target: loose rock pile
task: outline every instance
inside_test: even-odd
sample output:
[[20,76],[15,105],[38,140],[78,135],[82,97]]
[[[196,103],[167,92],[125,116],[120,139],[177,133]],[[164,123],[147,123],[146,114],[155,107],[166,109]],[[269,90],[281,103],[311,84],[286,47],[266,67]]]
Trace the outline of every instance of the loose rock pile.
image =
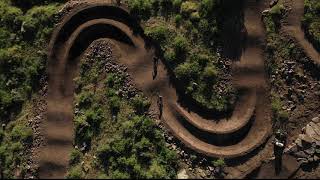
[[117,92],[119,96],[124,97],[128,99],[133,97],[137,95],[139,91],[136,89],[134,83],[132,79],[127,71],[127,67],[124,65],[117,64],[113,56],[113,53],[112,46],[108,41],[102,40],[98,40],[93,43],[89,48],[85,56],[88,61],[92,61],[101,60],[101,63],[104,68],[103,68],[106,73],[112,73],[125,77],[124,79],[124,83],[123,85]]
[[296,157],[299,162],[303,164],[314,163],[319,163],[320,161],[320,116],[313,118],[311,122],[304,128],[303,127],[302,132],[293,144],[286,149],[285,152],[290,154]]
[[38,161],[37,163],[39,152],[39,148],[43,146],[44,144],[44,138],[42,134],[41,125],[42,122],[45,117],[45,113],[47,109],[47,104],[46,102],[48,86],[47,77],[43,77],[40,81],[40,86],[43,88],[38,92],[37,96],[32,99],[33,112],[32,112],[31,116],[28,116],[28,123],[29,127],[31,127],[33,131],[33,141],[32,145],[28,149],[26,154],[30,154],[29,159],[28,157],[26,168],[27,170],[25,178],[29,179],[33,179],[37,176],[38,166]]

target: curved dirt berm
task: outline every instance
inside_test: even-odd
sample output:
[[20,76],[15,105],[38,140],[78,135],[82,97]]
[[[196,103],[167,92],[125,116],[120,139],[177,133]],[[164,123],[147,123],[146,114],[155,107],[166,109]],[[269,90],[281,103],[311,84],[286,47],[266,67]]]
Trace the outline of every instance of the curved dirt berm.
[[[73,142],[73,108],[74,86],[73,79],[77,76],[79,59],[92,42],[101,38],[111,39],[116,45],[114,50],[119,56],[119,63],[126,65],[136,85],[155,103],[154,93],[159,90],[164,99],[164,108],[162,120],[169,130],[186,145],[196,151],[212,157],[234,158],[248,154],[264,143],[270,134],[272,125],[270,113],[267,84],[263,70],[264,65],[262,45],[264,37],[264,33],[260,19],[257,15],[261,13],[260,5],[250,0],[246,5],[246,24],[248,31],[247,49],[243,53],[241,60],[234,65],[234,72],[242,72],[234,80],[234,86],[246,89],[246,93],[241,96],[237,106],[231,118],[212,123],[190,108],[186,110],[178,105],[178,95],[163,63],[159,62],[157,79],[153,80],[152,76],[154,49],[146,46],[139,24],[133,19],[125,8],[113,5],[111,1],[94,1],[79,6],[70,12],[55,29],[49,46],[48,65],[49,84],[47,117],[43,127],[48,146],[41,149],[40,164],[40,178],[60,178],[65,175],[68,165],[69,155],[71,151]],[[235,139],[232,143],[223,141],[226,140]],[[239,70],[246,68],[248,73]]]
[[282,28],[282,30],[286,32],[289,35],[295,38],[295,39],[298,43],[304,50],[308,57],[312,59],[317,66],[320,66],[320,54],[314,47],[307,39],[301,25],[302,20],[304,13],[304,0],[287,0],[287,4],[291,7],[291,11],[286,19],[287,22],[285,24]]

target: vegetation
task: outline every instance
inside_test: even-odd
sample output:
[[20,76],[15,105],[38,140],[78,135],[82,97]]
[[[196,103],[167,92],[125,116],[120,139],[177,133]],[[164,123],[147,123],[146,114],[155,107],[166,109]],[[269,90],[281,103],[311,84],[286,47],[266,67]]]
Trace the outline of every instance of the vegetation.
[[230,85],[225,87],[223,93],[218,93],[217,87],[222,84],[220,77],[225,73],[219,63],[220,58],[217,53],[217,49],[221,40],[221,29],[218,22],[222,21],[219,16],[223,14],[220,10],[223,6],[227,6],[229,2],[225,1],[213,0],[185,1],[186,0],[164,1],[142,1],[127,1],[132,12],[146,12],[146,8],[148,13],[142,13],[149,15],[139,16],[145,27],[145,34],[161,47],[164,58],[178,81],[182,86],[181,91],[186,93],[186,95],[190,97],[199,105],[204,108],[217,111],[226,111],[233,107],[233,98],[236,92]]
[[[145,115],[150,106],[150,102],[140,94],[130,98],[126,98],[118,93],[120,88],[124,86],[125,80],[125,76],[120,73],[108,73],[104,72],[104,68],[105,59],[101,59],[93,56],[90,56],[81,60],[80,69],[81,76],[77,80],[77,93],[75,101],[76,106],[75,127],[75,143],[77,146],[71,154],[70,163],[71,167],[66,178],[162,178],[174,178],[176,174],[177,160],[176,154],[165,146],[164,138],[160,130],[155,124],[154,121]],[[88,64],[91,65],[90,69],[86,69]],[[95,79],[100,79],[105,76],[101,82]],[[94,89],[99,85],[100,89]]]
[[14,178],[18,172],[19,177],[23,177],[26,172],[26,167],[27,157],[23,155],[27,151],[27,147],[32,143],[33,137],[33,133],[31,128],[27,127],[26,120],[27,120],[25,116],[21,116],[16,121],[12,121],[6,125],[5,129],[2,128],[0,131],[0,163],[1,167],[0,169],[3,173],[3,177],[8,178]]
[[320,1],[316,0],[306,0],[304,1],[305,5],[305,12],[302,24],[305,30],[306,34],[309,39],[318,50],[319,52],[320,50]]
[[[287,112],[285,101],[286,97],[281,96],[280,92],[284,90],[284,89],[288,89],[287,96],[291,96],[290,90],[293,85],[293,79],[301,79],[304,75],[298,72],[302,71],[299,67],[295,66],[294,67],[293,71],[297,73],[292,77],[286,73],[286,66],[287,68],[286,62],[290,61],[294,61],[300,63],[306,67],[306,68],[310,69],[310,64],[306,63],[307,62],[306,57],[304,53],[291,39],[286,36],[282,36],[277,32],[280,28],[282,18],[284,17],[285,11],[284,7],[280,3],[273,7],[270,12],[265,15],[263,19],[266,27],[267,33],[267,44],[266,48],[267,54],[267,67],[270,79],[272,84],[271,95],[271,108],[272,108],[274,124],[277,125],[282,125],[286,123],[290,117],[290,113]],[[299,98],[299,103],[304,101]]]
[[23,116],[26,110],[22,111],[22,108],[25,107],[33,92],[37,90],[40,78],[44,71],[46,58],[44,48],[53,27],[54,17],[60,5],[56,3],[49,4],[49,1],[37,1],[5,0],[0,1],[0,124],[5,126],[1,129],[0,148],[0,162],[1,170],[5,178],[12,178],[18,173],[22,178],[25,174],[26,162],[26,149],[32,142],[32,130],[28,128],[27,119]]

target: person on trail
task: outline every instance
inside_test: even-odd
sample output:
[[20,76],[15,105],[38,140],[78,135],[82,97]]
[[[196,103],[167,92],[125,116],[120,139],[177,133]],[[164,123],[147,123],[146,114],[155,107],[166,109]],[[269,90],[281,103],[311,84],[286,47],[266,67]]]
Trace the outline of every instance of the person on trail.
[[286,133],[280,129],[276,132],[275,139],[273,142],[274,146],[275,165],[275,170],[277,176],[281,171],[282,167],[282,157],[286,144]]
[[159,119],[161,119],[163,111],[163,98],[160,94],[158,97],[157,105],[158,103],[159,113]]
[[153,72],[152,76],[153,74],[153,79],[155,79],[157,75],[158,60],[158,58],[157,57],[153,57]]

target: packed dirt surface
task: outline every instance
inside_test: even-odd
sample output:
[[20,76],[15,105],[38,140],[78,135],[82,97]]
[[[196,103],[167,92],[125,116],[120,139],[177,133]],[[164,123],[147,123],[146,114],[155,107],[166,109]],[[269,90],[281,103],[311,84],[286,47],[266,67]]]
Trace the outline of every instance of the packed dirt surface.
[[[62,20],[55,30],[50,43],[48,67],[49,81],[46,118],[43,127],[46,146],[41,149],[39,178],[61,178],[65,176],[68,166],[69,157],[73,144],[73,119],[74,109],[73,105],[74,89],[73,79],[78,75],[78,63],[85,51],[93,41],[103,38],[111,39],[116,45],[114,51],[119,58],[118,63],[128,67],[128,72],[132,77],[137,88],[141,90],[152,102],[152,107],[156,107],[158,95],[163,96],[163,113],[161,119],[172,134],[188,147],[207,156],[230,159],[244,157],[237,166],[239,170],[230,170],[237,172],[230,177],[240,177],[259,166],[265,158],[270,157],[271,147],[268,138],[271,134],[272,126],[269,94],[269,86],[264,69],[264,62],[263,49],[265,34],[261,18],[261,12],[269,5],[267,0],[245,0],[245,24],[247,35],[244,49],[239,61],[235,61],[232,66],[233,77],[232,81],[235,87],[241,90],[237,104],[231,117],[215,118],[215,114],[209,115],[200,113],[187,104],[181,105],[179,100],[184,98],[177,93],[174,78],[169,76],[169,72],[161,59],[158,65],[157,77],[153,80],[153,59],[156,50],[146,42],[139,24],[131,17],[126,8],[117,6],[110,1],[89,1],[71,10]],[[317,56],[313,51],[309,50],[310,56]],[[292,17],[290,22],[297,22]],[[310,48],[302,43],[306,49]],[[247,157],[251,157],[246,163]]]
[[282,30],[286,32],[289,35],[294,37],[299,44],[304,50],[307,55],[308,56],[318,65],[320,65],[320,54],[307,39],[305,36],[305,34],[302,29],[301,23],[304,12],[304,0],[286,0],[286,4],[291,7],[291,11],[288,16]]

